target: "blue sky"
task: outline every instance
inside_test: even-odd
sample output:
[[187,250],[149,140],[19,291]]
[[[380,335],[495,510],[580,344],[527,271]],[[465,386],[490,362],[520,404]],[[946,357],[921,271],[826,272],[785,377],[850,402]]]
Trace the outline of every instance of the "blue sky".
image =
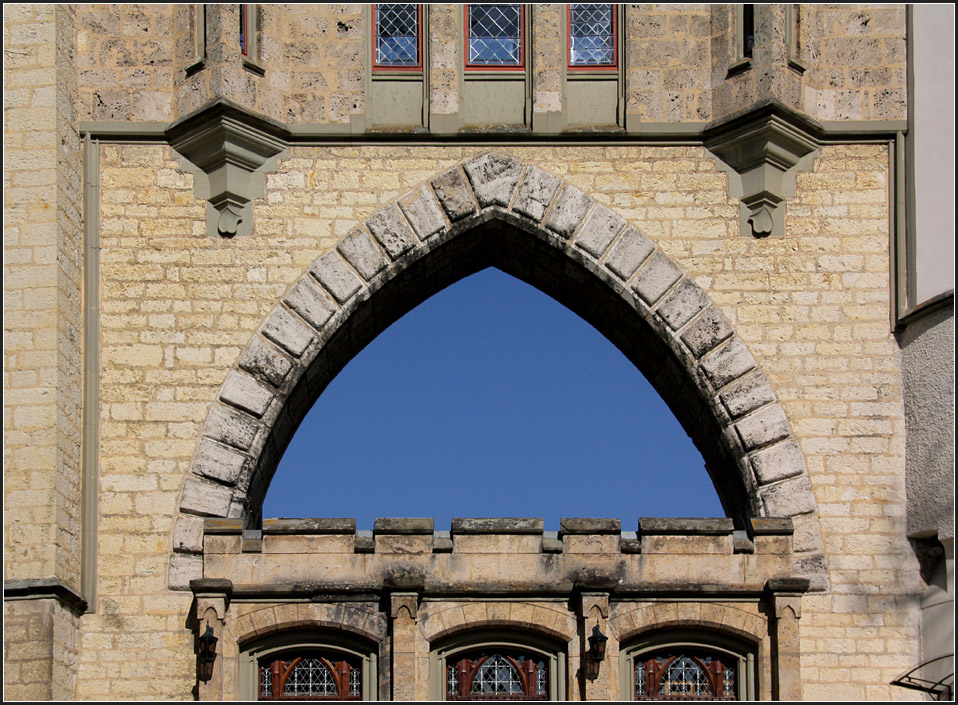
[[540,291],[491,267],[467,278],[435,295],[388,328],[344,368],[315,404],[294,437],[276,473],[265,501],[264,517],[356,517],[358,529],[372,529],[374,517],[423,516],[435,517],[437,529],[448,529],[451,517],[543,517],[546,530],[557,530],[561,516],[620,517],[624,530],[634,530],[639,516],[725,516],[698,452],[653,388],[623,354],[584,320]]

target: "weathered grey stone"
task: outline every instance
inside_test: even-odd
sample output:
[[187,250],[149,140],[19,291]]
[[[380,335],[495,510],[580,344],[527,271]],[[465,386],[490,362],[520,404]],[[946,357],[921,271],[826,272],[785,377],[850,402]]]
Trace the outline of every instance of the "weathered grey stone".
[[[196,472],[206,477],[226,483],[233,484],[241,473],[247,457],[213,441],[203,437],[200,442],[194,460],[193,467]],[[222,513],[211,513],[212,516],[227,516],[226,512]]]
[[792,519],[789,517],[755,517],[750,519],[752,530],[754,535],[791,535],[794,530]]
[[356,520],[352,518],[305,518],[303,519],[264,519],[262,526],[263,533],[270,534],[354,534],[356,530]]
[[197,516],[182,514],[177,519],[174,527],[173,544],[174,551],[186,553],[203,553],[204,519]]
[[546,223],[547,228],[566,239],[571,237],[594,203],[593,199],[578,189],[569,185],[564,185],[554,207]]
[[273,392],[261,385],[248,375],[234,370],[229,373],[220,393],[220,399],[226,403],[250,413],[258,418],[263,416],[273,398]]
[[170,558],[167,577],[169,587],[174,590],[190,590],[190,581],[202,578],[203,574],[203,556],[192,555],[183,553],[174,553]]
[[803,475],[772,485],[761,488],[759,492],[765,506],[767,515],[773,517],[785,517],[808,513],[814,511],[815,507],[814,499],[808,477]]
[[624,220],[605,206],[598,204],[576,238],[575,244],[596,258],[600,258],[605,252],[618,234],[627,225]]
[[818,554],[803,556],[795,559],[794,563],[795,571],[808,579],[809,583],[809,591],[814,592],[826,592],[829,588],[829,580],[828,576],[827,563],[824,555]]
[[621,534],[621,523],[619,519],[611,518],[575,518],[564,517],[560,519],[560,536],[566,534],[584,535],[585,534]]
[[450,221],[454,222],[476,212],[477,207],[466,179],[462,172],[459,168],[454,168],[445,172],[431,182],[437,196]]
[[354,543],[354,553],[375,553],[375,540],[371,532],[363,531],[358,531]]
[[338,245],[338,250],[346,260],[366,281],[370,281],[374,276],[387,266],[388,261],[384,253],[363,228],[356,228],[345,237]]
[[313,340],[313,334],[307,326],[285,309],[278,306],[269,316],[262,329],[263,335],[277,344],[295,357],[301,357]]
[[735,425],[736,430],[743,445],[747,450],[751,450],[768,445],[789,436],[789,426],[783,410],[777,403],[766,407],[738,421]]
[[760,483],[765,484],[800,475],[805,471],[805,464],[801,450],[794,441],[788,441],[761,450],[751,455],[752,466]]
[[412,230],[397,209],[393,206],[389,206],[367,219],[366,226],[392,259],[396,259],[415,246],[416,240]]
[[454,544],[449,532],[437,531],[433,538],[433,553],[452,553],[454,549]]
[[215,517],[208,517],[203,520],[204,534],[241,534],[244,527],[244,523],[242,519]]
[[628,537],[630,538],[623,537],[620,541],[620,551],[624,554],[641,554],[641,542],[638,538]]
[[431,518],[377,518],[374,522],[374,534],[432,534],[434,531],[434,520]]
[[260,337],[256,336],[251,341],[241,355],[239,361],[239,366],[253,375],[262,379],[275,387],[279,387],[292,367],[292,363],[279,351]]
[[625,230],[622,236],[613,248],[605,263],[606,267],[614,274],[622,280],[627,281],[655,249],[654,243],[631,226]]
[[190,476],[185,480],[180,505],[181,512],[203,516],[227,516],[232,495],[230,488],[198,477]]
[[696,357],[701,357],[732,335],[733,331],[730,325],[722,313],[715,305],[710,303],[700,317],[696,320],[681,334],[680,338]]
[[560,554],[564,552],[564,542],[558,538],[557,532],[551,531],[547,532],[544,532],[542,540],[542,553],[558,553]]
[[732,418],[737,418],[774,401],[775,397],[770,386],[762,373],[757,370],[728,385],[719,395],[722,403]]
[[499,154],[489,153],[467,162],[464,166],[465,171],[468,176],[477,199],[481,207],[496,205],[507,207],[509,204],[522,170],[522,164],[514,158]]
[[333,296],[340,304],[344,303],[361,288],[361,281],[353,272],[336,252],[329,252],[316,260],[310,267],[310,272]]
[[638,522],[638,535],[730,535],[734,529],[732,518],[681,518],[641,517]]
[[453,518],[451,524],[451,534],[540,534],[543,529],[543,520],[539,518]]
[[207,419],[204,431],[205,436],[242,450],[249,450],[261,426],[253,417],[243,412],[223,405],[219,404],[213,406]]
[[773,592],[778,592],[793,593],[797,592],[802,593],[808,591],[810,584],[808,578],[800,578],[788,576],[779,576],[768,579],[765,586],[768,591]]
[[803,553],[824,552],[824,544],[818,519],[814,514],[800,514],[788,519],[794,526],[792,546],[795,552]]
[[693,282],[689,279],[684,279],[668,296],[657,309],[656,313],[663,318],[671,329],[677,330],[690,321],[710,303],[708,298],[702,290]]
[[633,283],[632,289],[650,306],[660,299],[665,293],[682,275],[681,270],[665,255],[661,252],[656,252],[643,266]]
[[517,195],[513,207],[513,211],[519,213],[539,222],[550,204],[561,182],[554,176],[534,166],[528,168]]
[[336,310],[336,307],[326,294],[310,275],[303,275],[296,283],[287,294],[284,300],[289,307],[316,329],[320,330]]
[[717,349],[702,360],[701,366],[716,388],[720,388],[731,381],[743,375],[755,367],[754,360],[743,343],[738,338],[733,338],[730,342]]
[[446,223],[441,207],[432,193],[425,185],[417,190],[405,195],[399,200],[399,204],[418,237],[423,241],[446,228]]

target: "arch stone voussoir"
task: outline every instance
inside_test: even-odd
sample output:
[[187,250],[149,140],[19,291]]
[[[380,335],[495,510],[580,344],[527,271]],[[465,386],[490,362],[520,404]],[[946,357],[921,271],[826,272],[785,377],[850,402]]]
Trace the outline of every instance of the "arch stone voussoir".
[[250,527],[259,523],[263,497],[286,445],[314,401],[337,372],[374,336],[429,295],[486,266],[496,266],[541,288],[592,322],[648,376],[702,453],[727,513],[744,529],[749,517],[789,516],[805,529],[795,534],[796,570],[824,589],[826,574],[816,507],[803,456],[771,388],[748,349],[707,294],[646,235],[590,196],[542,169],[501,154],[487,153],[446,171],[399,198],[351,230],[336,246],[316,259],[269,314],[228,375],[208,416],[182,491],[170,565],[170,586],[183,587],[200,570],[197,517],[243,517]]

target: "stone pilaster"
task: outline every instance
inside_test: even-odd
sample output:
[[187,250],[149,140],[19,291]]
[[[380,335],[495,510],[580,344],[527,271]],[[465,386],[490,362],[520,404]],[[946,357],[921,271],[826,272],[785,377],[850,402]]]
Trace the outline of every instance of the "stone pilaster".
[[416,699],[417,679],[413,674],[417,674],[416,661],[416,620],[418,609],[418,593],[392,593],[390,600],[390,617],[392,621],[392,674],[404,674],[408,677],[393,678],[393,700],[411,701]]

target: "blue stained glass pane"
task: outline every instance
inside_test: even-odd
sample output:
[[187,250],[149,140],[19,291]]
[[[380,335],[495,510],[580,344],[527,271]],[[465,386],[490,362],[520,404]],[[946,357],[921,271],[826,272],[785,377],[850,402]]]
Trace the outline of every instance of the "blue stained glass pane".
[[507,5],[469,5],[469,64],[506,66],[513,65],[521,65],[522,51],[521,20],[521,6],[517,4]]
[[419,66],[419,21],[418,6],[414,4],[381,4],[376,6],[376,29],[377,33],[376,48],[376,66]]
[[613,16],[614,6],[610,4],[572,4],[570,8],[570,64],[574,66],[609,66],[615,64],[615,37]]

